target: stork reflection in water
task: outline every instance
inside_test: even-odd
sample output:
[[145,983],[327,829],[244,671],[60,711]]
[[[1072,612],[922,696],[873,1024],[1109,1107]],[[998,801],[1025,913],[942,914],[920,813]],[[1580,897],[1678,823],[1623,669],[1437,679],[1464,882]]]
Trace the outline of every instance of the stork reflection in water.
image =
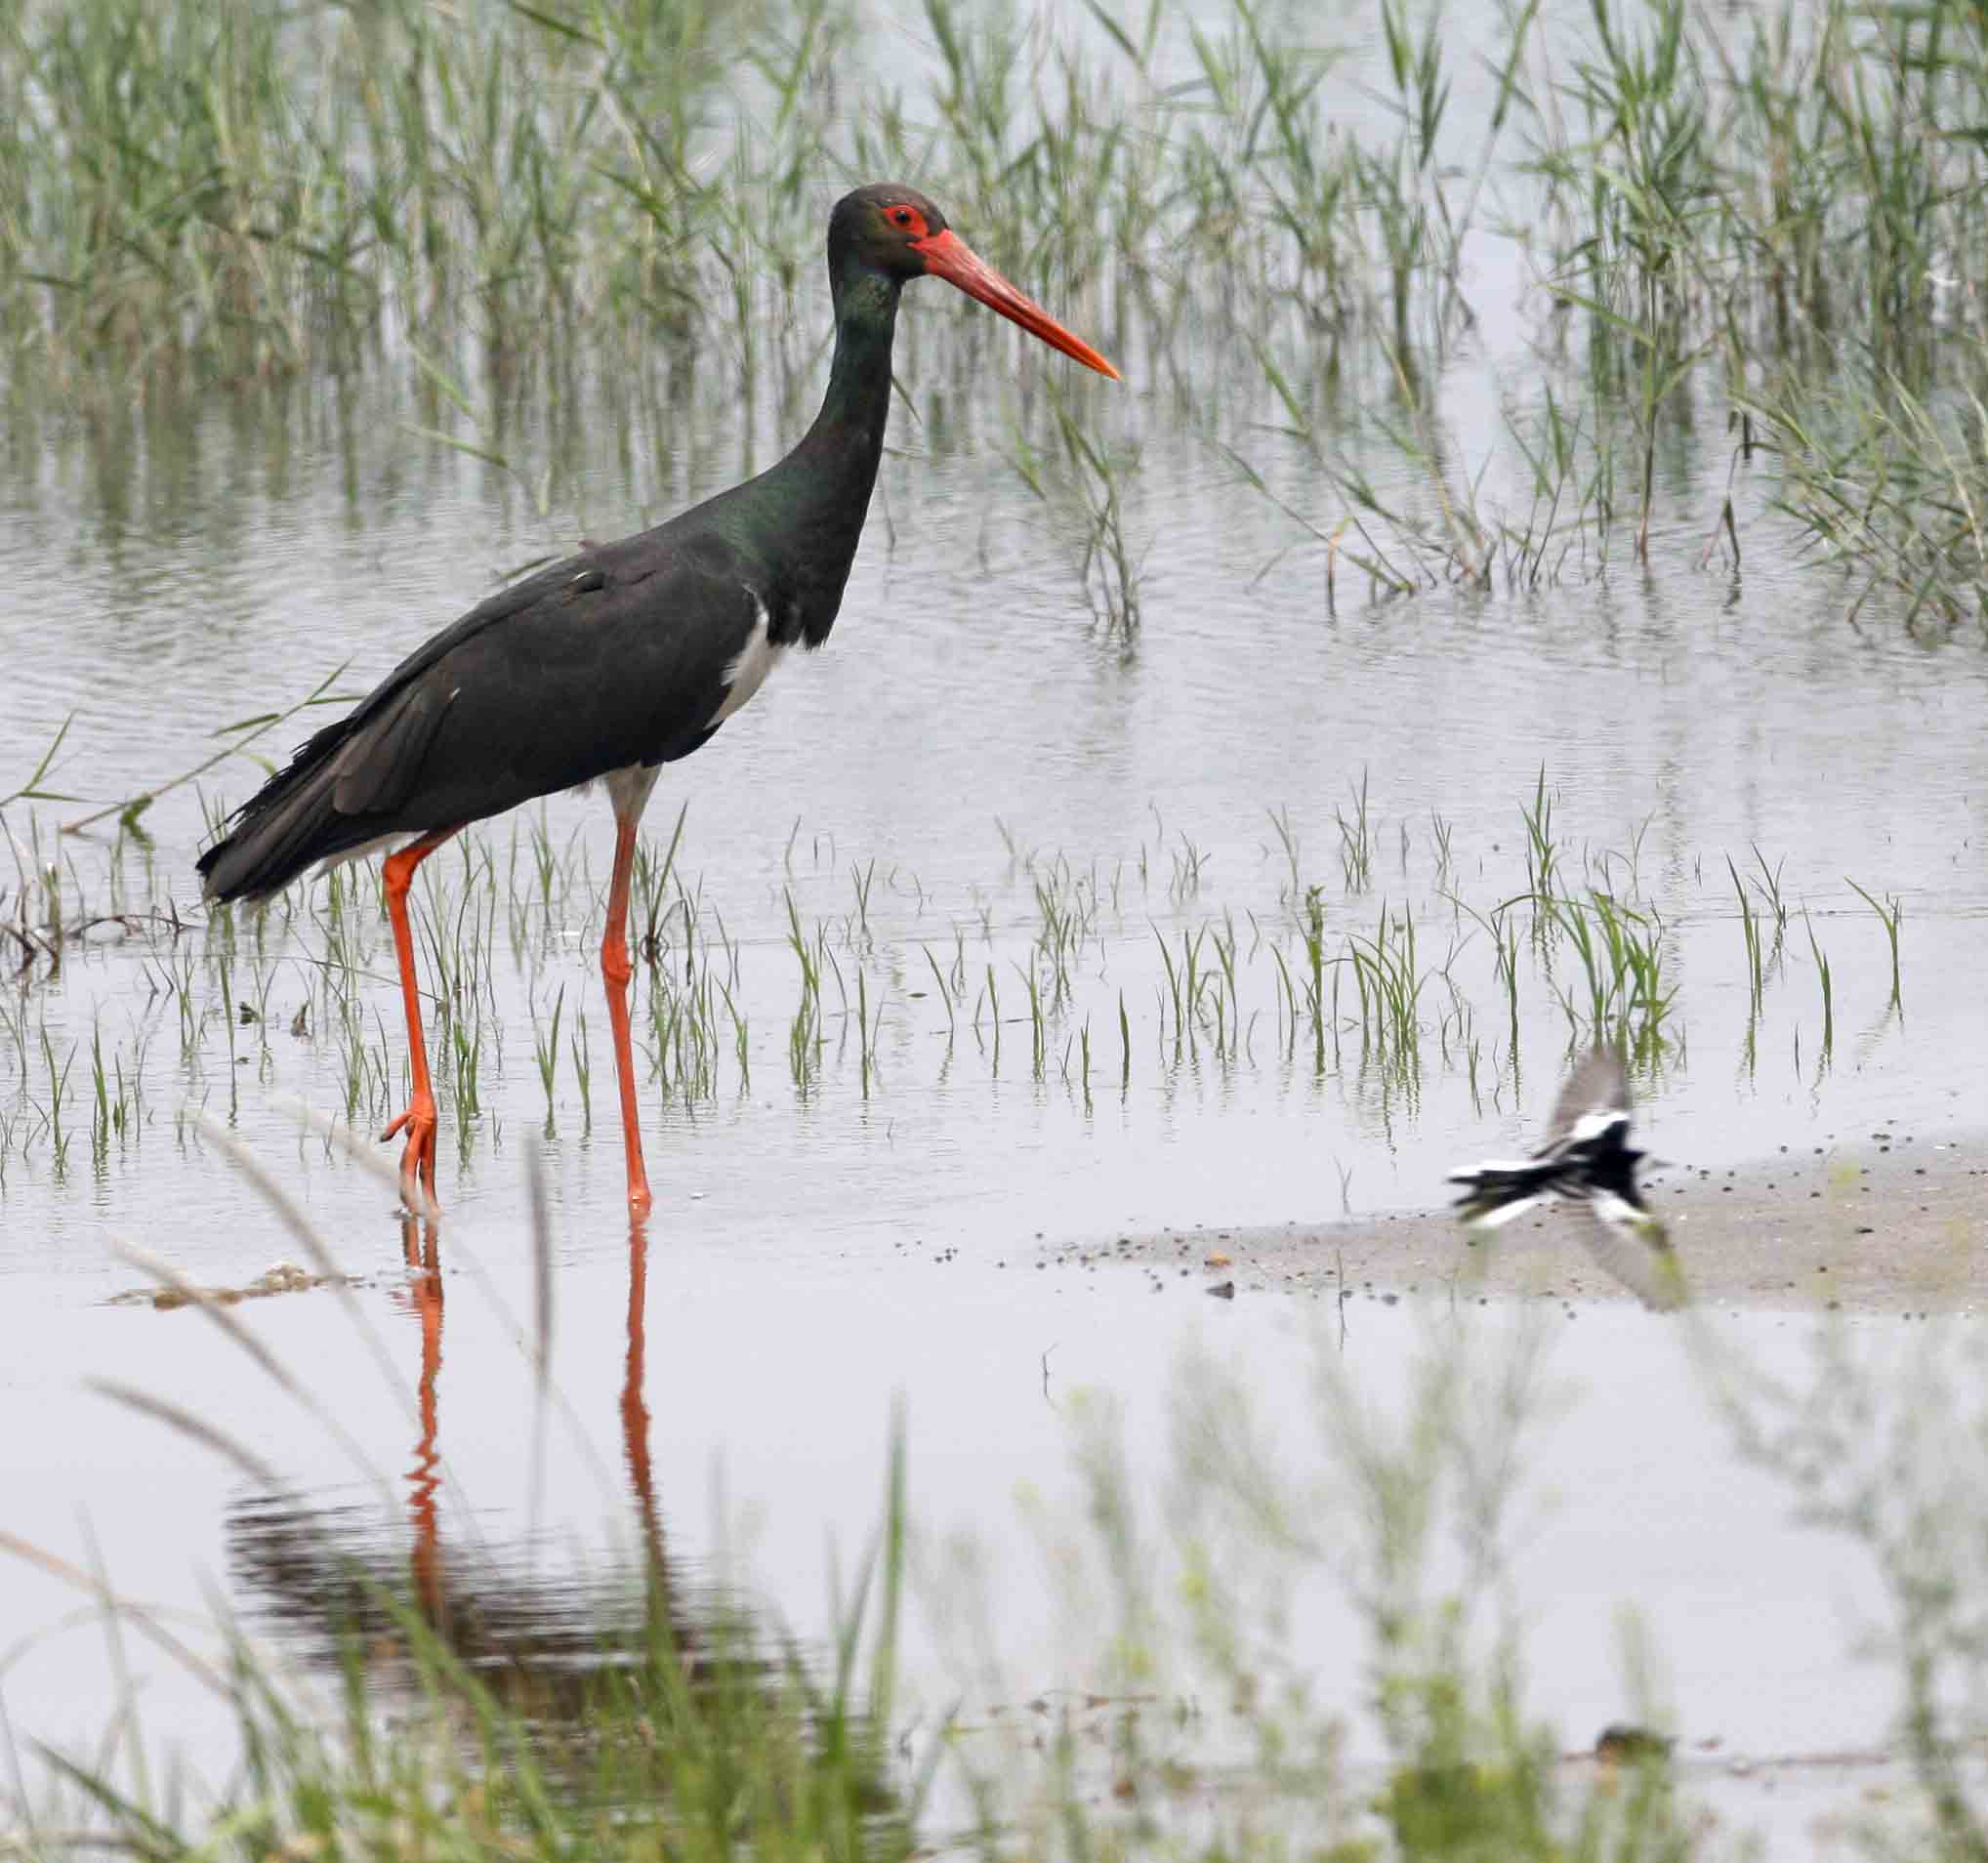
[[461,1504],[445,1508],[443,1442],[447,1286],[436,1224],[402,1218],[402,1251],[410,1276],[399,1303],[415,1323],[420,1353],[415,1390],[418,1433],[405,1478],[406,1531],[330,1497],[318,1502],[293,1492],[257,1494],[232,1507],[227,1529],[232,1575],[283,1635],[302,1636],[317,1659],[343,1665],[355,1648],[388,1679],[410,1684],[419,1673],[419,1630],[411,1634],[406,1612],[503,1697],[529,1703],[532,1716],[583,1725],[604,1665],[635,1673],[664,1659],[693,1682],[721,1658],[734,1677],[753,1640],[735,1598],[693,1600],[671,1564],[656,1492],[645,1388],[647,1239],[640,1221],[630,1227],[623,1380],[616,1409],[634,1535],[599,1575],[541,1571],[543,1547],[502,1547],[466,1532],[453,1544],[448,1518],[469,1512]]

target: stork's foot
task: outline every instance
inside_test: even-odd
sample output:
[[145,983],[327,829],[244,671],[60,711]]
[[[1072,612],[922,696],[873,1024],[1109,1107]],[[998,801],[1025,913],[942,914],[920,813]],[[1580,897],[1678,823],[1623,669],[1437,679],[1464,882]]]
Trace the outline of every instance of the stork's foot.
[[391,1123],[381,1137],[384,1143],[404,1132],[406,1136],[399,1173],[402,1198],[408,1209],[418,1213],[439,1208],[435,1192],[436,1112],[432,1094],[416,1091],[407,1109]]

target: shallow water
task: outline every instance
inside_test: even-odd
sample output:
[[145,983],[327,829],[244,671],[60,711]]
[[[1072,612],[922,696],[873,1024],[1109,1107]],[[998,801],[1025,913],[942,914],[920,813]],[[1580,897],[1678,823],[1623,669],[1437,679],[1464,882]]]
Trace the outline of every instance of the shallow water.
[[[649,1247],[644,1329],[630,1341],[627,1258],[618,1250],[563,1252],[557,1286],[554,1408],[541,1413],[518,1322],[532,1301],[524,1234],[488,1226],[444,1280],[438,1311],[385,1273],[358,1297],[355,1326],[320,1292],[235,1309],[331,1403],[359,1462],[194,1313],[103,1306],[82,1277],[20,1272],[10,1283],[37,1322],[11,1356],[9,1408],[61,1423],[21,1440],[7,1526],[43,1546],[71,1543],[80,1501],[109,1582],[207,1648],[194,1624],[219,1600],[262,1642],[328,1679],[334,1621],[352,1598],[345,1559],[395,1589],[433,1587],[493,1677],[519,1664],[544,1678],[641,1622],[631,1563],[650,1545],[664,1555],[678,1634],[694,1641],[722,1568],[747,1605],[808,1637],[828,1629],[830,1582],[861,1553],[880,1512],[882,1450],[892,1401],[903,1397],[919,1530],[914,1565],[927,1595],[972,1601],[952,1536],[972,1535],[1001,1635],[1002,1678],[974,1671],[963,1617],[914,1611],[911,1665],[921,1707],[943,1711],[964,1675],[976,1705],[1096,1685],[1098,1658],[1018,1499],[1033,1493],[1040,1518],[1076,1517],[1069,1454],[1087,1400],[1119,1404],[1135,1489],[1155,1506],[1167,1477],[1170,1403],[1190,1351],[1240,1368],[1283,1457],[1315,1463],[1312,1354],[1331,1355],[1366,1402],[1397,1402],[1410,1359],[1459,1316],[1413,1303],[1326,1304],[1205,1299],[1197,1276],[1155,1291],[1129,1270],[1086,1276],[914,1251],[901,1263],[747,1256],[688,1239]],[[1783,1495],[1734,1459],[1724,1426],[1693,1392],[1681,1331],[1625,1307],[1540,1311],[1550,1405],[1530,1438],[1513,1568],[1534,1709],[1581,1746],[1606,1723],[1645,1711],[1625,1680],[1622,1609],[1632,1605],[1660,1660],[1655,1687],[1712,1799],[1746,1791],[1724,1772],[1732,1762],[1881,1749],[1891,1696],[1881,1673],[1844,1653],[1883,1605],[1867,1567],[1841,1542],[1791,1526]],[[8,1701],[46,1736],[87,1747],[128,1686],[162,1747],[209,1777],[230,1728],[218,1704],[170,1661],[127,1635],[126,1678],[105,1660],[104,1626],[63,1588],[11,1562],[0,1569],[7,1622],[48,1627],[7,1669]],[[84,1363],[173,1398],[281,1470],[291,1488],[279,1499],[75,1383]],[[1354,1712],[1366,1687],[1347,1597],[1320,1565],[1294,1595],[1291,1646],[1317,1648],[1320,1707]],[[1807,1326],[1754,1312],[1711,1321],[1715,1344],[1765,1374],[1794,1373],[1807,1358]],[[1892,1354],[1908,1344],[1908,1321],[1856,1321],[1865,1348]],[[1466,1307],[1481,1337],[1512,1340],[1511,1314]]]
[[[1449,595],[1328,615],[1312,573],[1251,578],[1277,541],[1261,509],[1187,435],[1149,444],[1141,484],[1146,623],[1131,653],[1098,637],[1054,537],[995,460],[899,460],[886,474],[895,537],[873,525],[829,648],[782,671],[707,750],[665,773],[648,817],[659,846],[687,809],[677,872],[737,949],[731,991],[749,1028],[749,1081],[724,1041],[713,1095],[651,1098],[645,1112],[662,1218],[747,1246],[1002,1238],[1134,1222],[1269,1221],[1429,1204],[1457,1158],[1523,1137],[1552,1095],[1579,973],[1522,966],[1515,1075],[1507,1011],[1480,915],[1526,890],[1524,810],[1545,768],[1567,885],[1631,890],[1661,919],[1675,999],[1665,1066],[1638,1086],[1657,1147],[1711,1166],[1885,1127],[1973,1123],[1988,996],[1969,982],[1988,888],[1980,852],[1988,795],[1988,661],[1843,622],[1842,587],[1772,560],[1734,581],[1697,571],[1676,538],[1648,575],[1621,573],[1516,601]],[[346,659],[353,691],[485,585],[476,561],[516,561],[534,548],[448,464],[458,494],[370,505],[359,535],[308,492],[335,468],[329,457],[216,532],[79,554],[59,612],[0,615],[0,654],[34,673],[0,699],[20,764],[74,714],[56,782],[94,801],[132,792],[209,754],[212,725],[301,695]],[[159,1222],[207,1273],[239,1280],[265,1261],[212,1251],[239,1226],[248,1194],[181,1149],[173,1120],[187,1099],[224,1113],[257,1145],[295,1147],[278,1093],[344,1109],[349,1059],[322,994],[323,883],[298,919],[236,950],[231,985],[267,1022],[222,1024],[212,954],[194,940],[102,932],[18,998],[21,1068],[4,1181],[11,1234],[59,1253]],[[572,883],[519,946],[495,901],[535,895],[528,819],[491,824],[483,1104],[467,1157],[444,1106],[444,1199],[465,1215],[515,1195],[516,1170],[492,1152],[548,1112],[533,1048],[563,990],[564,1047],[587,1016],[593,1130],[569,1055],[555,1093],[556,1189],[582,1225],[615,1221],[618,1150],[594,949],[611,833],[600,800],[555,798],[540,819]],[[1296,956],[1276,810],[1295,833],[1301,883],[1322,887],[1330,957],[1406,908],[1416,916],[1423,1039],[1412,1069],[1380,1065],[1344,973],[1340,1034],[1323,1058],[1287,1024],[1272,942]],[[91,1040],[145,1070],[147,1123],[93,1160],[78,1138],[61,1183],[36,1118],[48,1099],[42,1027],[58,1061],[76,1054],[68,1123],[88,1128]],[[1240,1043],[1176,1052],[1159,947],[1225,924],[1237,932]],[[843,958],[819,1086],[798,1093],[786,1057],[800,972],[787,942],[789,894],[807,930],[825,928]],[[1063,907],[1087,899],[1087,932],[1037,1068],[1023,974],[1043,928],[1035,882],[1061,860]],[[131,901],[193,910],[199,805],[189,784],[149,811],[150,854],[123,857]],[[384,1124],[402,1089],[390,947],[374,907],[358,914],[364,1040],[379,1065],[357,1116]],[[1772,869],[1791,913],[1755,1014],[1728,858],[1751,878]],[[1891,1014],[1885,932],[1845,880],[1903,902],[1902,1014]],[[70,840],[75,914],[111,903],[102,844]],[[1365,784],[1372,856],[1364,887],[1346,884],[1339,849]],[[204,1017],[189,1056],[165,977],[190,961]],[[41,560],[40,526],[11,522],[0,537],[17,584]],[[1826,1057],[1810,929],[1833,966],[1835,1047]],[[215,802],[239,800],[256,769],[242,758],[202,779]],[[864,970],[876,1065],[865,1082],[851,1021]],[[927,954],[966,976],[951,1036]],[[452,926],[466,871],[453,852],[434,861]],[[334,1172],[329,1207],[367,1207],[373,1191]],[[109,610],[115,582],[144,626]]]
[[[570,883],[516,938],[500,905],[489,939],[476,1118],[442,1105],[443,1317],[408,1273],[381,1187],[294,1126],[283,1097],[345,1109],[349,1054],[328,1016],[325,886],[237,943],[105,926],[11,987],[0,1062],[0,1421],[11,1449],[2,1528],[179,1610],[223,1603],[300,1657],[322,1648],[324,1590],[296,1550],[312,1521],[388,1571],[409,1555],[408,1506],[442,1457],[435,1544],[460,1585],[488,1588],[492,1620],[549,1645],[601,1629],[586,1611],[547,1624],[548,1573],[600,1572],[653,1531],[679,1568],[691,1615],[742,1513],[754,1603],[812,1633],[826,1624],[825,1543],[857,1548],[875,1520],[890,1403],[906,1400],[916,1511],[930,1549],[957,1525],[987,1539],[1017,1688],[1084,1685],[1010,1501],[1019,1486],[1066,1492],[1070,1394],[1114,1393],[1142,1471],[1160,1468],[1165,1391],[1185,1342],[1249,1367],[1266,1407],[1298,1405],[1312,1311],[1036,1267],[1041,1244],[1137,1226],[1300,1221],[1437,1202],[1444,1169],[1536,1131],[1568,1048],[1570,970],[1526,962],[1514,1019],[1473,919],[1525,890],[1525,808],[1543,772],[1572,884],[1628,875],[1662,921],[1676,1006],[1637,1095],[1651,1148],[1708,1169],[1816,1143],[1977,1129],[1988,1013],[1977,958],[1988,902],[1988,660],[1972,641],[1927,641],[1799,561],[1759,465],[1737,473],[1745,571],[1699,566],[1731,462],[1714,430],[1668,453],[1651,555],[1513,598],[1447,589],[1385,604],[1304,550],[1135,355],[1126,390],[1066,386],[1084,421],[1144,449],[1126,493],[1144,624],[1130,645],[1090,614],[1069,513],[1036,501],[1001,455],[1051,364],[985,342],[975,371],[930,332],[932,287],[908,305],[892,447],[836,636],[658,786],[651,839],[688,810],[678,872],[733,944],[751,1077],[725,1043],[711,1092],[645,1090],[642,1120],[658,1205],[645,1260],[645,1471],[629,1407],[629,1240],[595,951],[610,836],[600,799],[555,798],[541,817]],[[72,720],[51,786],[83,800],[7,811],[17,846],[195,765],[224,724],[295,701],[343,663],[353,694],[518,562],[653,520],[762,464],[808,417],[800,398],[683,410],[597,383],[587,418],[523,416],[509,442],[560,468],[543,518],[506,476],[409,435],[424,415],[391,383],[196,400],[94,435],[52,425],[0,502],[0,789]],[[1642,1612],[1685,1735],[1759,1754],[1872,1745],[1890,1698],[1846,1653],[1873,1592],[1844,1549],[1789,1527],[1783,1498],[1737,1464],[1671,1329],[1629,1310],[1582,1308],[1553,1326],[1552,1366],[1579,1394],[1538,1452],[1558,1501],[1524,1568],[1537,1705],[1576,1744],[1627,1713],[1613,1612]],[[235,1308],[338,1414],[359,1452],[348,1457],[198,1317],[104,1304],[138,1278],[107,1247],[135,1241],[210,1285],[240,1285],[296,1245],[253,1189],[179,1122],[201,1105],[285,1173],[342,1257],[393,1382],[329,1293]],[[1424,987],[1412,1058],[1378,1049],[1346,975],[1331,1043],[1288,1025],[1270,946],[1292,953],[1291,875],[1271,811],[1295,833],[1299,883],[1322,887],[1331,953],[1410,907]],[[69,1589],[0,1562],[1,1688],[14,1728],[87,1749],[120,1699],[119,1663]],[[67,912],[192,905],[204,808],[239,804],[259,772],[236,758],[147,813],[148,846],[65,842]],[[1437,397],[1473,465],[1531,369],[1513,248],[1484,241],[1479,332],[1449,362]],[[541,1462],[519,1331],[530,1301],[521,1136],[548,1129],[563,1403]],[[400,1041],[389,948],[367,891],[353,915],[364,1048],[384,1058],[354,1110],[374,1126],[398,1104]],[[1169,1022],[1165,959],[1210,927],[1236,929],[1241,1037]],[[160,1657],[129,1654],[145,1718],[209,1777],[227,1763],[228,1718]],[[816,1079],[792,1078],[788,898],[845,965]],[[290,1484],[274,1510],[206,1451],[79,1387],[106,1375],[235,1432]],[[1046,874],[1088,919],[1039,1066],[1026,1001]],[[1793,911],[1755,1004],[1727,857],[1751,877],[1757,850]],[[1356,1303],[1342,1348],[1362,1379],[1394,1389],[1418,1320],[1409,1308]],[[91,1040],[144,1082],[135,1128],[91,1144]],[[1718,1321],[1735,1348],[1770,1365],[1800,1350],[1804,1322],[1758,1311]],[[568,1047],[548,1108],[533,1045],[561,999],[565,1046],[587,1013],[592,1112]],[[528,824],[484,830],[500,898],[535,896]],[[1301,509],[1324,509],[1317,473],[1266,441],[1264,470]],[[1901,1008],[1882,928],[1845,879],[1904,903]],[[1356,885],[1340,852],[1365,785],[1372,870]],[[67,1159],[57,1162],[45,1069],[67,1058]],[[1344,1640],[1329,1587],[1305,1601],[1322,1649]],[[1831,1050],[1803,913],[1834,967]],[[969,979],[950,1019],[926,954]],[[184,972],[199,1013],[186,1039],[168,979]],[[1324,1665],[1326,1696],[1355,1702],[1359,1677]],[[876,1034],[850,1032],[859,970]]]
[[[1481,911],[1523,890],[1523,807],[1543,764],[1572,849],[1630,849],[1671,931],[1674,1048],[1640,1083],[1645,1135],[1664,1156],[1714,1168],[1794,1145],[1976,1126],[1988,1001],[1972,981],[1987,892],[1988,679],[1979,653],[1843,627],[1841,589],[1769,558],[1738,583],[1696,571],[1691,538],[1661,538],[1657,565],[1524,602],[1450,596],[1326,613],[1316,569],[1253,580],[1273,530],[1189,438],[1149,441],[1136,523],[1144,542],[1145,625],[1134,652],[1099,640],[1025,499],[984,459],[906,459],[890,468],[895,544],[875,534],[828,650],[786,670],[721,739],[668,775],[651,813],[664,837],[687,803],[682,868],[738,948],[738,1000],[751,1029],[750,1084],[726,1054],[713,1097],[649,1095],[643,1110],[659,1198],[649,1262],[649,1398],[658,1519],[692,1591],[722,1537],[713,1482],[756,1520],[754,1594],[806,1629],[822,1625],[824,1535],[860,1545],[878,1488],[890,1399],[908,1400],[919,1519],[1013,1543],[1017,1483],[1055,1483],[1064,1424],[1042,1399],[1041,1354],[1063,1382],[1114,1389],[1154,1429],[1152,1413],[1181,1329],[1242,1343],[1272,1391],[1299,1356],[1293,1319],[1263,1302],[1235,1311],[1023,1267],[1038,1240],[1107,1233],[1118,1226],[1319,1220],[1440,1197],[1458,1159],[1505,1150],[1538,1126],[1568,1042],[1550,982],[1528,973],[1516,1075],[1485,939],[1440,895],[1431,810],[1452,835],[1455,890]],[[345,1060],[316,1010],[312,1034],[290,1032],[313,993],[324,923],[276,926],[258,970],[265,1023],[226,1025],[198,946],[204,1021],[182,1058],[168,936],[112,937],[31,973],[12,999],[37,1057],[41,1028],[59,1056],[74,1047],[71,1121],[85,1130],[92,1027],[114,1052],[148,1036],[145,1124],[93,1158],[86,1130],[59,1176],[23,1079],[2,1191],[0,1398],[14,1444],[6,1528],[82,1563],[93,1541],[120,1590],[197,1612],[213,1593],[280,1645],[322,1635],[257,1552],[258,1513],[212,1457],[77,1388],[106,1370],[248,1434],[316,1510],[356,1508],[355,1532],[390,1564],[403,1529],[318,1431],[273,1411],[267,1388],[194,1316],[104,1307],[135,1277],[105,1263],[121,1237],[169,1256],[201,1282],[236,1285],[295,1246],[218,1157],[187,1139],[176,1116],[188,1102],[280,1163],[352,1267],[380,1277],[359,1298],[406,1383],[419,1371],[420,1326],[399,1284],[396,1232],[374,1180],[303,1140],[279,1103],[344,1104]],[[107,800],[193,762],[213,724],[292,696],[349,657],[355,690],[535,544],[451,461],[419,497],[370,501],[356,530],[320,490],[335,453],[242,500],[225,533],[61,534],[69,568],[50,614],[0,615],[0,657],[34,676],[8,687],[4,742],[30,757],[75,712],[60,778]],[[1721,1459],[1669,1334],[1632,1312],[1583,1313],[1556,1348],[1605,1417],[1553,1449],[1571,1492],[1536,1578],[1538,1704],[1575,1744],[1625,1712],[1611,1614],[1634,1598],[1664,1656],[1680,1725],[1748,1752],[1861,1746],[1882,1737],[1886,1697],[1845,1656],[1854,1610],[1872,1600],[1841,1549],[1790,1533],[1778,1497]],[[561,1379],[600,1470],[550,1457],[535,1515],[522,1498],[522,1378],[512,1330],[452,1278],[439,1443],[473,1552],[451,1568],[494,1574],[529,1608],[531,1545],[578,1550],[583,1565],[633,1531],[615,1437],[627,1275],[618,1139],[593,952],[599,913],[579,886],[548,933],[519,952],[500,922],[481,1089],[467,1153],[444,1103],[441,1184],[450,1263],[474,1250],[523,1310],[520,1135],[546,1124],[532,1012],[587,1011],[594,1078],[590,1128],[570,1055],[559,1072],[548,1154],[560,1247]],[[1263,948],[1241,968],[1242,1054],[1176,1053],[1155,934],[1287,923],[1271,809],[1287,809],[1331,936],[1370,935],[1384,901],[1419,913],[1420,966],[1453,962],[1471,1023],[1432,980],[1410,1074],[1364,1055],[1351,1001],[1324,1068],[1288,1034]],[[52,1628],[0,1677],[15,1725],[87,1747],[119,1692],[101,1627],[63,1623],[75,1598],[20,1565],[0,1569],[0,1615],[20,1635]],[[866,964],[877,1040],[867,1092],[847,1014],[811,1089],[798,1092],[786,1066],[796,970],[785,897],[855,938],[851,864],[875,861]],[[250,1322],[325,1394],[396,1489],[420,1441],[403,1397],[390,1402],[319,1294],[257,1305]],[[1030,870],[1061,854],[1102,898],[1038,1079],[1019,966],[1040,926]],[[1784,962],[1751,1016],[1727,856],[1759,848],[1796,907]],[[140,1651],[141,1700],[169,1743],[210,1775],[225,1761],[225,1715]],[[1059,1668],[1021,1556],[993,1560],[1019,1686],[1082,1680]],[[994,967],[1003,989],[999,1057],[964,1003],[950,1038],[920,946]],[[185,791],[146,819],[158,889],[189,912],[200,816]],[[606,814],[598,800],[556,799],[544,820],[598,889],[606,872]],[[395,997],[378,922],[363,918],[366,1036],[398,1073]],[[1338,867],[1338,816],[1364,778],[1373,817],[1374,878],[1349,890]],[[1884,934],[1843,876],[1904,900],[1904,1014],[1889,1010]],[[1804,904],[1835,967],[1835,1049],[1820,1057],[1820,1001],[1799,926]],[[51,549],[47,515],[0,530],[11,584],[31,580]],[[1364,1309],[1354,1329],[1378,1377],[1402,1321]],[[1068,1056],[1087,1021],[1096,1050],[1088,1097]],[[1770,1351],[1783,1338],[1767,1315],[1731,1322]],[[1120,1087],[1118,1005],[1133,1028],[1131,1083]],[[243,766],[215,773],[213,793],[238,799]]]

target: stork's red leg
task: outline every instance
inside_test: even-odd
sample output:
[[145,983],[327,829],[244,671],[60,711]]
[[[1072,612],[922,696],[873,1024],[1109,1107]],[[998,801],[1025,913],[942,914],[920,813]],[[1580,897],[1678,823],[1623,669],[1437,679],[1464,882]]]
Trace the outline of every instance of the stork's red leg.
[[633,1216],[645,1217],[652,1204],[642,1149],[627,994],[633,971],[626,936],[632,872],[637,845],[638,813],[617,814],[617,840],[601,959],[614,1044],[625,1146],[629,1204]]
[[431,1208],[435,1206],[435,1166],[436,1112],[427,1059],[406,899],[416,866],[456,833],[453,829],[430,835],[388,857],[384,864],[385,890],[402,985],[412,1079],[409,1106],[382,1134],[383,1142],[405,1131],[406,1138],[400,1169],[401,1193],[411,1211],[422,1208],[414,1193],[417,1181]]

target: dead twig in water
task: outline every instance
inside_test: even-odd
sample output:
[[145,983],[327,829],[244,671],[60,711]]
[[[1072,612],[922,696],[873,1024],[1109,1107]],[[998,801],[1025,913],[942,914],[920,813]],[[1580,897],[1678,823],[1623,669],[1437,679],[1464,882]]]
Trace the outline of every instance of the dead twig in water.
[[[61,826],[61,834],[76,834],[113,815],[126,827],[135,827],[140,817],[161,797],[191,781],[239,752],[269,731],[311,706],[353,703],[355,695],[331,692],[329,688],[345,673],[349,661],[335,668],[304,698],[282,711],[263,714],[220,727],[213,735],[232,735],[235,740],[187,769],[150,790],[143,791]],[[61,742],[61,733],[36,773],[37,780]],[[52,797],[48,799],[73,801],[78,799]]]

